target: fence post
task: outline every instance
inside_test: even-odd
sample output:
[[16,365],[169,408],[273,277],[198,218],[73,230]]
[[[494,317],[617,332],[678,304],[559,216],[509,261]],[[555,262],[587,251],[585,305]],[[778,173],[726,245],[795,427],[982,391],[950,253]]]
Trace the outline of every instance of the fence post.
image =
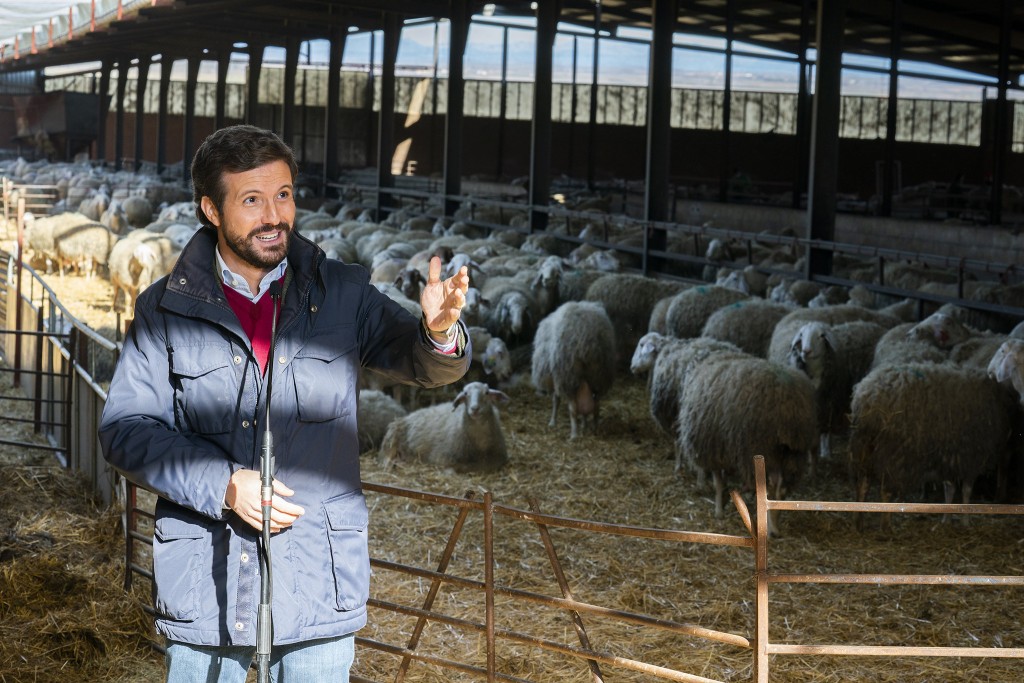
[[35,345],[34,380],[34,398],[33,402],[34,430],[37,435],[42,429],[42,407],[44,402],[43,387],[43,354],[45,343],[44,332],[44,316],[43,307],[39,306],[37,313]]
[[755,598],[756,612],[754,647],[755,658],[754,669],[756,683],[769,683],[769,669],[767,649],[769,644],[768,631],[769,618],[768,609],[768,570],[767,553],[768,529],[767,490],[763,455],[756,455],[754,459],[756,495],[755,561],[756,581],[756,594]]
[[16,333],[21,331],[22,319],[22,272],[24,256],[24,218],[25,210],[24,197],[19,197],[17,211],[17,245],[18,259],[16,265],[16,281],[15,292],[16,296],[15,307],[15,343],[13,369],[13,387],[20,387],[21,349],[21,341],[22,335]]
[[495,627],[494,586],[493,518],[493,497],[491,491],[486,491],[484,497],[484,529],[485,563],[485,614],[487,649],[486,658],[487,679],[488,683],[494,683],[496,678]]

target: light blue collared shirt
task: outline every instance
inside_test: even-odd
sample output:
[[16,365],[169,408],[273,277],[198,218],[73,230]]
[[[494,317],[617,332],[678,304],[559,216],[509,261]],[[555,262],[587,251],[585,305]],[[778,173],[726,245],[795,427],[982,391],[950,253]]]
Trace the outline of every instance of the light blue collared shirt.
[[285,274],[287,266],[287,258],[283,259],[277,266],[263,277],[259,285],[258,291],[254,294],[251,290],[246,279],[240,275],[231,271],[223,259],[218,246],[215,250],[218,268],[224,284],[247,298],[254,303],[258,302],[267,291],[271,282],[281,279]]

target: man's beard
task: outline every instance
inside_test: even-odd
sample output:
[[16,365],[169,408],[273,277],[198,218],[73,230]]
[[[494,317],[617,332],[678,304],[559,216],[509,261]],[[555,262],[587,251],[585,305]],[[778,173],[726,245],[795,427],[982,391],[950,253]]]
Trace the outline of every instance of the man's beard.
[[[264,270],[268,270],[278,265],[286,256],[288,251],[291,229],[290,224],[284,222],[273,226],[269,225],[263,225],[242,237],[227,236],[226,244],[242,261],[254,267]],[[280,243],[273,246],[260,248],[256,239],[259,234],[280,231],[282,239]]]

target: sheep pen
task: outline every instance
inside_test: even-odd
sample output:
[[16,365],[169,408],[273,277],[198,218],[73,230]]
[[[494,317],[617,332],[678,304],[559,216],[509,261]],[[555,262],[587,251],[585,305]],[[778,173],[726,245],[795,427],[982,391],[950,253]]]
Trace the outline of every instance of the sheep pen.
[[[143,647],[151,631],[137,604],[149,604],[147,584],[138,580],[128,600],[121,586],[123,563],[118,514],[97,514],[93,505],[68,504],[87,497],[80,481],[45,457],[16,452],[0,447],[6,495],[0,506],[0,519],[9,534],[0,539],[0,623],[4,636],[0,667],[7,680],[149,683],[163,680],[161,656]],[[362,460],[364,481],[454,496],[491,491],[496,502],[528,510],[533,498],[543,513],[646,527],[743,534],[742,522],[729,507],[723,520],[713,518],[712,489],[673,475],[672,439],[657,429],[650,415],[644,379],[620,373],[602,408],[602,431],[568,443],[564,433],[546,429],[551,402],[526,385],[506,388],[512,399],[502,411],[510,462],[498,473],[456,475],[426,464],[403,462],[387,470],[369,453]],[[1014,589],[987,588],[779,585],[771,589],[771,633],[775,642],[1022,647],[1024,634]],[[576,600],[748,635],[753,634],[753,559],[747,551],[716,546],[687,546],[553,529],[551,535]],[[772,540],[770,553],[777,571],[1015,574],[1024,563],[1024,519],[978,516],[966,528],[921,515],[898,516],[892,535],[873,528],[857,533],[851,515],[791,513],[781,518],[782,537]],[[772,665],[773,682],[874,681],[888,683],[923,680],[992,683],[1018,680],[1020,659],[776,657]],[[594,648],[725,681],[751,681],[751,652],[582,615]],[[454,511],[371,493],[371,554],[382,559],[434,569],[455,520]],[[536,528],[501,523],[494,540],[498,584],[560,596]],[[501,673],[543,683],[591,680],[586,663],[499,639],[498,666]],[[499,628],[534,629],[538,636],[574,645],[571,615],[498,597]],[[814,500],[852,500],[854,493],[846,475],[847,441],[838,438],[815,480],[803,479],[790,498]],[[480,666],[483,635],[431,622],[424,631],[419,650]],[[82,295],[101,282],[68,275],[48,282],[74,313],[97,328],[108,325],[110,298]],[[431,582],[376,569],[370,593],[380,601],[422,605]],[[360,636],[404,646],[415,619],[373,609]],[[449,572],[482,578],[481,524],[469,519]],[[452,618],[483,621],[482,595],[444,584],[436,607]],[[54,567],[103,579],[78,583],[59,608],[39,594],[38,576]],[[359,646],[353,675],[379,681],[392,680],[400,659]],[[416,661],[404,680],[422,682],[471,681],[480,679]],[[655,681],[653,677],[603,665],[606,675],[618,681]],[[931,488],[927,500],[940,502],[942,490]],[[87,524],[93,531],[88,535],[76,532]],[[5,416],[23,409],[5,406]]]

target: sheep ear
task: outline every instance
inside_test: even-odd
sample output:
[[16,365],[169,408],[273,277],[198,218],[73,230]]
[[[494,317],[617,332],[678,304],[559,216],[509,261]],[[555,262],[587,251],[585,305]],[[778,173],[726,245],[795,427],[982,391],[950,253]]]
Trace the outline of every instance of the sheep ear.
[[499,390],[493,389],[489,389],[487,395],[490,400],[495,403],[505,404],[511,400],[509,396],[503,392]]
[[453,401],[453,411],[465,402],[467,395],[466,391],[464,388],[455,398]]
[[834,351],[836,347],[835,340],[831,330],[827,330],[820,336],[830,350]]

